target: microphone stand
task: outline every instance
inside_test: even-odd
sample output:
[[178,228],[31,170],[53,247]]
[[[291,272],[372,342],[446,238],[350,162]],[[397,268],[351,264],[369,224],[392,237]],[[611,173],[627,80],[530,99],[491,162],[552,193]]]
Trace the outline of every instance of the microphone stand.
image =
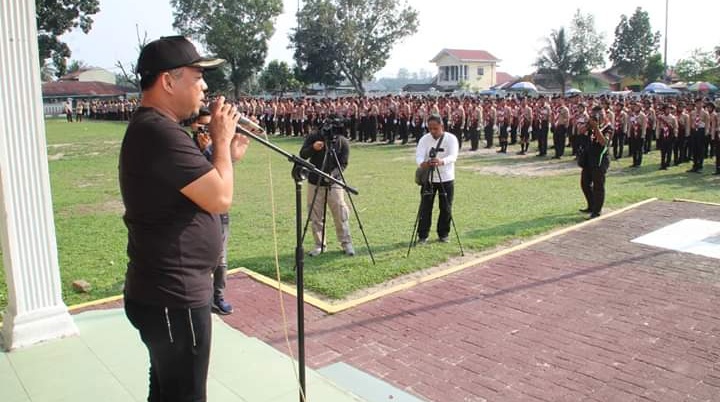
[[295,202],[296,240],[295,255],[296,273],[298,352],[299,379],[300,385],[300,402],[306,402],[305,346],[304,321],[304,259],[302,213],[302,182],[307,179],[309,173],[315,174],[331,183],[339,185],[348,192],[355,195],[359,194],[356,189],[322,171],[309,162],[296,155],[290,153],[264,139],[238,124],[237,131],[253,139],[259,143],[284,157],[293,164],[292,175],[295,185]]

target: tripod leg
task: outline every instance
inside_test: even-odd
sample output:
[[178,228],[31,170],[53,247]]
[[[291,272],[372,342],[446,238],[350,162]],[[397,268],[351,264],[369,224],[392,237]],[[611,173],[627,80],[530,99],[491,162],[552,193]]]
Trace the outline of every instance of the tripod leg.
[[347,194],[352,208],[355,216],[358,222],[358,225],[362,235],[372,261],[373,265],[376,264],[372,250],[365,232],[364,227],[354,203],[352,196],[349,194]]
[[416,217],[415,222],[411,236],[408,246],[408,251],[406,257],[409,257],[412,247],[416,244],[418,227],[419,227],[420,215],[421,215],[422,207],[424,199],[424,195],[421,190],[421,198]]
[[[376,264],[372,250],[365,232],[363,224],[361,220],[353,199],[351,195],[347,193],[349,200],[355,216],[358,222],[359,227],[373,264],[374,265]],[[340,165],[338,158],[334,148],[331,148],[330,151],[338,168]],[[342,169],[338,169],[342,182],[346,182]]]
[[304,244],[304,240],[306,236],[307,230],[308,230],[314,208],[315,203],[317,199],[318,191],[318,186],[315,186],[313,197],[309,207],[309,209],[306,221],[304,227],[301,240]]
[[325,196],[323,204],[323,209],[322,230],[322,234],[321,251],[325,253],[326,243],[326,229],[327,207],[327,203],[329,190],[329,186],[328,185],[325,189]]
[[441,177],[439,170],[437,173],[440,181],[441,191],[441,197],[445,197],[445,202],[449,207],[449,219],[458,242],[461,254],[461,256],[464,256],[464,249],[460,239],[458,231],[457,231],[452,211],[452,207],[450,202],[449,202],[446,189]]

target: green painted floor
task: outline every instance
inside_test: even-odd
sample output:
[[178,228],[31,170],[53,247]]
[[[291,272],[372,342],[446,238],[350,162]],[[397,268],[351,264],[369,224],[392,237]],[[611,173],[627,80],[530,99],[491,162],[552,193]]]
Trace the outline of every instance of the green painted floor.
[[[98,401],[109,402],[142,401],[146,400],[148,359],[147,353],[136,332],[128,322],[122,309],[87,312],[74,316],[81,335],[7,353],[0,354],[0,402]],[[289,358],[256,339],[247,337],[214,317],[212,352],[208,385],[208,402],[273,402],[298,401],[297,381]],[[337,386],[314,371],[308,371],[308,402],[358,402],[363,400]]]

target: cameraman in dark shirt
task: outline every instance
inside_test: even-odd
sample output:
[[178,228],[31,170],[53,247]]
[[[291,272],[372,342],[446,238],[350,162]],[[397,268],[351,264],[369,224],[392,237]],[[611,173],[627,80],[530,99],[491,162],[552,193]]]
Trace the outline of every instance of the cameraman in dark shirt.
[[[350,233],[349,222],[349,210],[345,198],[345,192],[343,188],[335,184],[331,185],[314,174],[310,174],[308,180],[309,181],[307,199],[315,246],[309,253],[310,256],[316,256],[322,253],[326,246],[323,242],[324,220],[324,208],[327,202],[333,217],[337,238],[345,254],[352,257],[355,253]],[[300,151],[300,156],[310,161],[314,166],[335,178],[341,179],[340,172],[346,169],[349,161],[350,145],[348,140],[343,136],[344,130],[344,123],[339,119],[330,117],[324,124],[320,130],[307,136]],[[331,150],[337,156],[337,162],[333,156]]]
[[600,216],[605,197],[605,181],[610,162],[607,153],[608,149],[607,145],[612,137],[612,126],[607,120],[603,108],[599,106],[594,106],[590,115],[586,137],[581,140],[582,145],[578,157],[578,163],[582,167],[581,178],[581,187],[587,202],[587,208],[580,211],[586,213],[590,213],[590,220]]

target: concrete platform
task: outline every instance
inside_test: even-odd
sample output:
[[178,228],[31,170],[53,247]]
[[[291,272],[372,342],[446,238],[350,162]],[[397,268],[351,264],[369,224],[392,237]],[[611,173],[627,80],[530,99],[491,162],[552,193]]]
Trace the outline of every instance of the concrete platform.
[[[87,311],[74,317],[82,335],[0,355],[0,402],[73,402],[96,401],[111,402],[144,401],[147,397],[147,377],[148,361],[147,352],[136,331],[130,325],[121,309]],[[208,400],[212,402],[284,402],[299,401],[297,381],[289,358],[258,340],[244,335],[228,326],[219,319],[214,318],[212,354],[208,386]],[[308,371],[308,401],[343,402],[362,402],[363,400],[340,388],[313,371]]]

